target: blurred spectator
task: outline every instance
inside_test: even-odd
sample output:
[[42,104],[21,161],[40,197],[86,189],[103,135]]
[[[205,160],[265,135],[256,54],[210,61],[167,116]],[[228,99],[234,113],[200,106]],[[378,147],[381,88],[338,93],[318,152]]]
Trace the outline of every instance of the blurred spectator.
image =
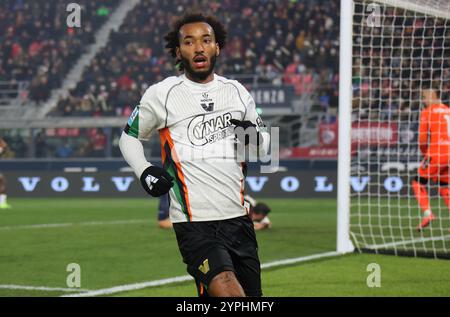
[[47,157],[48,153],[48,147],[45,136],[44,135],[42,132],[40,132],[36,135],[35,142],[35,154],[37,158],[43,158]]
[[[228,43],[218,60],[216,72],[229,77],[236,75],[247,75],[250,80],[240,77],[241,82],[250,83],[255,75],[258,83],[277,85],[285,84],[294,85],[297,94],[313,93],[318,90],[319,72],[326,72],[325,80],[332,80],[338,71],[338,64],[339,2],[335,0],[325,3],[315,0],[289,1],[260,0],[240,1],[176,0],[154,0],[140,2],[137,7],[129,13],[120,29],[116,32],[112,32],[109,43],[93,60],[85,70],[82,81],[70,93],[70,97],[61,99],[52,115],[121,115],[126,116],[138,102],[148,86],[175,72],[172,59],[165,50],[163,39],[175,15],[181,15],[189,10],[201,9],[202,12],[215,15],[228,26]],[[332,93],[329,89],[321,93]],[[332,86],[330,81],[325,85]],[[81,111],[76,110],[81,106]]]
[[0,158],[5,159],[13,158],[15,155],[15,153],[11,150],[6,142],[3,138],[0,138]]
[[73,149],[70,143],[70,139],[66,138],[64,138],[62,142],[56,149],[56,157],[61,158],[66,158],[71,157],[73,153]]
[[102,130],[100,129],[92,129],[90,135],[91,139],[92,149],[91,156],[96,157],[104,157],[105,155],[106,143],[106,137]]
[[52,89],[57,88],[68,71],[85,50],[88,45],[94,43],[94,32],[109,18],[101,12],[97,12],[97,8],[111,9],[118,5],[119,0],[105,0],[99,1],[77,0],[82,9],[82,21],[81,28],[69,28],[65,25],[67,16],[66,7],[69,2],[62,0],[55,0],[51,1],[41,0],[26,1],[22,0],[1,0],[0,5],[0,54],[0,81],[30,81],[29,94],[30,99],[39,102],[45,101],[49,96]]

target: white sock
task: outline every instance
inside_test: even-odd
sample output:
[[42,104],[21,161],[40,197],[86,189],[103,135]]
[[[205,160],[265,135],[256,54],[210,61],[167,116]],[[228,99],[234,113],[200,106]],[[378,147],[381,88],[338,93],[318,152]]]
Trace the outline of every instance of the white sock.
[[0,194],[0,205],[6,203],[6,201],[7,195],[5,194]]

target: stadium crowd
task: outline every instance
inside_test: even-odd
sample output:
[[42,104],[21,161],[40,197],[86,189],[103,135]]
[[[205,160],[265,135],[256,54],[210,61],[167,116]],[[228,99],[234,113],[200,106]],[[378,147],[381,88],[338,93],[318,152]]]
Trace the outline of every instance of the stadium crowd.
[[48,1],[44,0],[1,0],[0,5],[0,53],[0,81],[9,82],[25,81],[29,83],[26,95],[21,97],[27,100],[32,100],[38,102],[45,101],[50,95],[51,90],[58,87],[66,74],[85,50],[88,45],[93,43],[95,31],[107,20],[108,13],[118,4],[120,0],[105,0],[101,1],[77,0],[76,3],[80,5],[82,21],[80,28],[67,26],[66,21],[68,13],[66,9],[69,1],[59,0]]
[[228,44],[218,61],[216,70],[218,74],[237,77],[243,84],[251,84],[256,77],[258,84],[268,83],[275,85],[293,85],[297,95],[315,92],[323,96],[322,101],[329,104],[337,99],[339,12],[338,1],[332,1],[325,4],[317,0],[265,1],[261,0],[239,1],[235,0],[217,1],[208,1],[165,0],[161,1],[143,1],[127,16],[126,20],[118,31],[112,34],[109,43],[94,59],[86,69],[82,80],[65,98],[61,99],[52,114],[54,116],[93,116],[109,115],[128,116],[148,86],[176,72],[172,59],[165,50],[163,37],[176,16],[193,9],[198,8],[204,12],[216,15],[228,27]]
[[[165,51],[163,37],[175,16],[195,8],[218,16],[228,27],[228,44],[217,64],[217,73],[225,75],[237,75],[241,82],[249,84],[257,80],[258,84],[293,85],[297,94],[316,92],[323,95],[321,99],[325,104],[337,103],[338,2],[334,1],[331,5],[324,5],[315,0],[291,1],[270,1],[255,0],[244,2],[233,0],[215,2],[178,0],[166,1],[142,1],[127,17],[125,22],[118,31],[112,33],[109,43],[95,58],[85,71],[82,80],[77,87],[61,100],[51,116],[102,116],[109,115],[128,116],[148,86],[175,72],[172,59]],[[76,58],[83,52],[83,44],[91,42],[94,32],[105,19],[96,17],[99,9],[92,3],[80,2],[90,16],[83,15],[81,29],[58,28],[65,14],[62,1],[50,6],[37,1],[34,5],[20,0],[8,0],[2,4],[2,25],[14,26],[14,40],[24,48],[28,48],[33,43],[28,43],[29,25],[41,25],[43,21],[49,21],[36,39],[44,43],[47,50],[41,49],[31,58],[24,49],[20,59],[11,59],[10,52],[2,57],[3,65],[10,65],[2,71],[5,80],[28,80],[32,82],[29,97],[34,100],[44,100],[49,96],[50,90],[58,86]],[[90,139],[90,134],[84,132],[66,137],[41,132],[35,137],[25,136],[21,133],[12,133],[5,136],[15,157],[23,157],[33,153],[38,157],[61,157],[104,156],[106,151],[94,151],[94,141]],[[115,128],[108,140],[112,141],[111,156],[119,155],[116,142],[117,134]],[[22,23],[16,21],[15,16],[24,15],[29,23],[21,30]],[[118,3],[112,0],[101,4],[111,7]],[[18,70],[26,70],[30,73],[26,76]],[[33,148],[29,146],[30,140],[36,144]],[[4,49],[6,53],[12,50]]]
[[375,27],[368,26],[365,20],[364,7],[359,3],[356,7],[356,17],[354,31],[354,53],[355,51],[353,80],[354,96],[353,104],[354,112],[354,120],[365,120],[369,119],[381,121],[403,119],[407,123],[413,120],[417,120],[421,103],[420,93],[423,88],[430,88],[431,83],[438,85],[442,94],[441,99],[448,104],[450,95],[450,35],[449,22],[444,20],[411,13],[399,8],[386,8],[384,14],[383,27]]
[[118,128],[113,129],[109,128],[102,129],[96,128],[47,128],[45,129],[34,129],[33,131],[24,129],[0,130],[0,139],[5,145],[3,151],[0,151],[0,159],[8,159],[29,157],[44,158],[71,158],[94,157],[102,157],[109,156],[118,158],[121,154],[118,147],[118,141],[122,129]]
[[[338,65],[339,3],[335,0],[325,4],[317,0],[292,0],[288,1],[258,0],[241,1],[233,0],[217,1],[195,0],[150,0],[142,2],[128,14],[123,24],[117,32],[113,32],[108,43],[85,70],[81,82],[58,103],[51,116],[128,116],[148,86],[176,72],[171,58],[164,48],[163,38],[175,17],[195,8],[216,15],[228,28],[228,43],[217,62],[216,73],[234,77],[245,84],[293,85],[297,96],[313,93],[324,110],[338,106]],[[394,119],[404,113],[409,121],[411,112],[418,113],[420,88],[424,82],[435,79],[440,80],[444,92],[450,92],[450,58],[450,35],[447,22],[437,19],[408,16],[402,9],[388,9],[383,28],[371,28],[365,25],[363,7],[357,5],[356,10],[361,19],[354,29],[355,50],[362,56],[354,59],[354,74],[353,79],[355,120],[371,119],[378,120]],[[31,80],[30,99],[44,100],[52,88],[56,87],[83,49],[83,44],[91,42],[94,33],[106,17],[99,14],[100,5],[87,1],[78,1],[89,8],[81,29],[60,28],[62,19],[55,10],[64,16],[65,10],[46,5],[44,1],[4,0],[0,5],[0,27],[6,31],[0,35],[0,80]],[[48,146],[45,156],[78,156],[82,136],[72,136],[74,151],[57,154],[56,147]],[[17,136],[8,140],[11,148],[23,148],[24,141]],[[119,0],[101,1],[102,6],[112,8]],[[64,5],[63,1],[57,0],[59,7]],[[109,137],[114,141],[117,132]],[[18,155],[25,150],[17,150]]]

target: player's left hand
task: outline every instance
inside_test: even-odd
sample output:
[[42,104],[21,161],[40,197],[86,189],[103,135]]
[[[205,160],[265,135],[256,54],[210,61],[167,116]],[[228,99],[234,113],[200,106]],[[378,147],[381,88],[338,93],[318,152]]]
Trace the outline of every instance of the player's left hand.
[[146,168],[140,177],[141,184],[148,194],[154,197],[159,197],[169,192],[169,191],[174,185],[173,178],[167,171],[160,167],[152,165]]
[[[235,119],[231,119],[230,122],[236,126],[234,130],[237,138],[241,142],[247,145],[251,143],[255,145],[259,145],[260,141],[260,137],[259,133],[256,128],[256,125],[254,124],[250,121],[243,121]],[[238,128],[242,128],[243,129],[238,129]],[[254,136],[255,137],[250,137],[250,136]]]

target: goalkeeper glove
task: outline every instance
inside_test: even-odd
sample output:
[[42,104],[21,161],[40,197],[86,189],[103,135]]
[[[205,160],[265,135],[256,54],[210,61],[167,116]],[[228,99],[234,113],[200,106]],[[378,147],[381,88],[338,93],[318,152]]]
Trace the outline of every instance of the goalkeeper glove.
[[173,178],[168,172],[161,168],[157,166],[149,166],[143,172],[140,177],[141,184],[148,194],[154,197],[158,197],[163,195],[167,193],[173,185]]
[[[260,141],[260,135],[257,129],[256,130],[256,125],[254,124],[250,121],[242,121],[235,119],[231,119],[230,122],[236,126],[234,130],[237,138],[238,138],[238,140],[246,145],[248,145],[250,142],[255,145],[259,145]],[[249,136],[254,136],[253,135],[257,137],[251,137]],[[238,129],[241,128],[243,129]]]

